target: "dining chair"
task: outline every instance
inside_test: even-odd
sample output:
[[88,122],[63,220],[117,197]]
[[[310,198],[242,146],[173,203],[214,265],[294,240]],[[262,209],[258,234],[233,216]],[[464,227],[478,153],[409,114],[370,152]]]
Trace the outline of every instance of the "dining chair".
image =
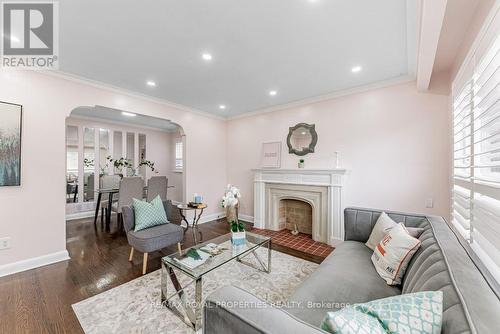
[[[102,189],[112,189],[119,188],[121,177],[120,175],[104,175],[100,177],[100,183],[99,188]],[[101,213],[101,224],[103,224],[103,220],[106,214],[107,215],[108,214],[107,210],[108,206],[108,201],[109,200],[105,199],[101,201],[100,205]],[[113,202],[118,201],[118,196],[117,196],[113,198]]]
[[119,187],[118,198],[117,202],[112,204],[112,211],[118,214],[117,220],[120,230],[123,223],[122,212],[122,208],[126,206],[131,206],[133,202],[133,198],[142,199],[143,192],[144,186],[144,180],[140,177],[124,177],[120,182]]
[[89,201],[89,202],[94,200],[94,196],[95,192],[94,185],[95,184],[94,179],[94,173],[89,173],[91,174],[86,174],[85,176],[87,180],[85,190],[85,201]]
[[150,202],[159,195],[162,201],[166,201],[167,199],[168,178],[165,176],[153,176],[148,180],[147,193],[147,201]]

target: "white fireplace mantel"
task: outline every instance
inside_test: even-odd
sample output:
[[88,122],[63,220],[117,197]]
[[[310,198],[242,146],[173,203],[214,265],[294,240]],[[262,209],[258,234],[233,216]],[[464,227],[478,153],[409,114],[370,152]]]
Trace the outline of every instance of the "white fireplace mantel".
[[274,225],[272,220],[276,219],[277,201],[284,198],[292,198],[302,200],[309,203],[313,208],[313,225],[313,239],[333,245],[337,242],[344,240],[344,230],[342,210],[342,190],[344,178],[347,171],[343,169],[253,169],[254,175],[254,227],[259,228],[268,228]]

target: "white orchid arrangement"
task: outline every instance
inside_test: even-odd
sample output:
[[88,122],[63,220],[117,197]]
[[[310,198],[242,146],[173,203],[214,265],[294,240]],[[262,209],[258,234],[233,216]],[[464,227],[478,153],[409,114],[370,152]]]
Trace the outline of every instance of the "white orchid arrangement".
[[236,206],[238,203],[241,196],[240,190],[236,187],[230,184],[228,184],[226,188],[226,190],[225,194],[222,198],[221,203],[222,208]]

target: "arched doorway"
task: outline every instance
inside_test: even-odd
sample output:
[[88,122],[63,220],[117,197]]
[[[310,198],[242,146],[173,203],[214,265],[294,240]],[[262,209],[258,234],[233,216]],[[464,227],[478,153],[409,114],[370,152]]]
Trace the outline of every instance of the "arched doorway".
[[148,179],[153,176],[166,176],[169,184],[167,196],[174,203],[182,202],[185,197],[186,172],[185,133],[181,126],[166,119],[143,115],[128,111],[109,108],[101,106],[95,106],[89,107],[83,106],[74,109],[66,120],[66,215],[68,220],[80,218],[93,217],[96,211],[98,192],[104,175],[114,175],[122,177],[141,176],[146,184]]

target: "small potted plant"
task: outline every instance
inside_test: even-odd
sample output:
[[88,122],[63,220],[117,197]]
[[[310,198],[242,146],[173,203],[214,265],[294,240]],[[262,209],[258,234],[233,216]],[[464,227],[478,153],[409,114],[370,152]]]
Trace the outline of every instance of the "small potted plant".
[[236,221],[232,221],[228,224],[230,224],[231,232],[231,241],[234,246],[237,246],[242,245],[246,243],[246,236],[244,224],[241,222]]
[[305,163],[304,159],[300,159],[298,164],[298,168],[304,168],[305,165],[303,164]]

